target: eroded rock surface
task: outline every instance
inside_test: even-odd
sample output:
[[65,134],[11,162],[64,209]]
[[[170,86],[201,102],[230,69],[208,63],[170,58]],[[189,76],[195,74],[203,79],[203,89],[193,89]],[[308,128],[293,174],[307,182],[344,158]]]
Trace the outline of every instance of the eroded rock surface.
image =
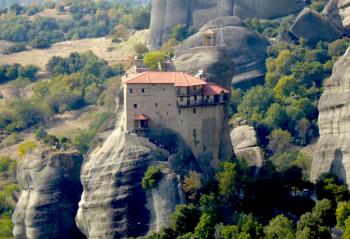
[[38,149],[27,155],[25,159],[19,163],[17,175],[18,181],[22,189],[21,195],[12,218],[14,225],[14,229],[13,234],[16,239],[29,239],[48,238],[56,239],[77,238],[85,238],[77,228],[74,218],[78,208],[78,204],[82,190],[82,186],[80,182],[80,168],[84,158],[77,152],[57,152],[50,149]]
[[333,41],[339,38],[343,35],[343,32],[338,29],[335,24],[334,24],[325,17],[318,13],[309,9],[310,8],[305,8],[298,16],[296,20],[289,31],[299,38],[303,38],[309,41],[309,42],[316,43],[320,41]]
[[350,1],[348,0],[330,0],[329,2],[322,13],[325,16],[334,24],[338,27],[337,28],[341,30],[348,35],[350,34]]
[[[188,162],[181,168],[185,172],[196,163],[192,162],[193,157],[186,147],[177,148],[182,144],[175,145],[172,149],[165,149],[167,143],[161,139],[152,138],[153,142],[158,142],[158,144],[151,143],[148,139],[126,133],[124,129],[124,110],[121,98],[115,120],[115,127],[106,132],[102,132],[99,136],[97,146],[87,157],[82,167],[81,178],[84,190],[79,205],[76,221],[79,228],[88,238],[123,238],[143,236],[149,232],[158,230],[164,226],[168,226],[170,213],[175,210],[175,206],[183,202],[182,192],[177,174],[184,173],[177,170],[177,163],[184,158]],[[144,174],[150,164],[157,164],[163,166],[163,176],[157,187],[151,190],[142,189],[141,184]],[[168,138],[177,140],[176,135]]]
[[244,158],[247,160],[249,166],[259,168],[263,167],[264,161],[264,153],[262,149],[258,145],[255,129],[251,126],[246,125],[242,125],[237,127],[233,129],[230,135],[233,148],[236,156]]
[[[199,32],[186,39],[177,49],[175,53],[176,57],[175,63],[176,69],[187,71],[190,67],[194,69],[208,65],[202,62],[209,62],[217,68],[216,72],[220,75],[231,75],[233,70],[235,70],[235,74],[232,80],[233,85],[246,84],[250,84],[254,81],[258,82],[265,73],[265,65],[266,49],[269,43],[265,37],[243,26],[239,18],[235,17],[225,17],[211,20],[201,28]],[[203,47],[203,33],[209,29],[217,33],[215,47]],[[215,63],[218,58],[219,61]]]
[[337,61],[333,69],[333,72],[331,77],[326,83],[324,92],[321,97],[319,103],[319,117],[318,121],[320,137],[315,149],[310,176],[314,182],[322,173],[331,172],[335,174],[346,183],[350,183],[350,128],[350,86],[349,82],[350,68],[350,51],[348,49],[344,56]]
[[175,25],[180,24],[187,26],[192,26],[198,29],[210,20],[213,19],[226,16],[237,16],[243,18],[249,17],[264,18],[274,18],[283,16],[302,10],[305,5],[304,0],[189,0],[153,0],[152,5],[150,36],[150,40],[151,48],[158,48],[171,37],[172,29]]

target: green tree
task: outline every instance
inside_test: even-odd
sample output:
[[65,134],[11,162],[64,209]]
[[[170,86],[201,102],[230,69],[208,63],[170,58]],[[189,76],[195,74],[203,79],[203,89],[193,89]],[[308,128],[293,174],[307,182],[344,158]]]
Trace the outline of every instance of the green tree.
[[269,108],[266,114],[266,117],[265,122],[273,128],[285,128],[288,124],[288,120],[287,113],[284,107],[277,103],[273,103]]
[[35,136],[36,140],[40,141],[44,140],[45,137],[47,137],[48,133],[46,132],[44,128],[41,127],[39,128],[35,131]]
[[205,239],[210,239],[214,238],[215,228],[215,219],[210,215],[206,213],[204,213],[200,218],[200,219],[196,227],[195,226],[194,234],[196,238]]
[[291,144],[292,138],[291,134],[287,131],[284,131],[280,129],[276,129],[274,130],[273,130],[268,138],[269,140],[268,149],[275,153],[280,153],[284,152],[289,148]]
[[336,223],[335,209],[333,205],[333,202],[327,199],[321,199],[323,200],[318,201],[313,209],[312,213],[318,221],[320,225],[330,228],[334,227]]
[[233,196],[235,194],[236,190],[236,176],[237,178],[236,164],[231,162],[227,161],[223,163],[222,169],[217,175],[217,176],[219,183],[219,194],[225,197],[229,198]]
[[200,215],[199,210],[193,205],[177,205],[175,211],[170,217],[171,225],[172,229],[178,233],[180,235],[193,231],[199,221]]
[[337,227],[344,230],[345,226],[345,222],[350,216],[350,201],[346,201],[348,202],[340,202],[338,205],[337,210],[336,208],[336,213]]
[[37,146],[34,142],[30,141],[26,141],[28,142],[25,142],[20,145],[19,144],[18,150],[20,158],[21,157],[23,157],[35,149]]
[[156,70],[160,67],[158,66],[163,66],[165,59],[165,53],[161,51],[153,51],[146,53],[144,57],[144,64],[145,64],[151,68],[152,70]]
[[264,229],[265,235],[265,239],[294,239],[295,237],[295,229],[294,229],[292,221],[290,220],[286,217],[282,215],[278,215],[278,216],[272,219],[269,224]]
[[158,183],[161,179],[163,175],[160,167],[158,166],[150,165],[152,166],[149,166],[145,173],[143,178],[142,179],[142,188],[145,190],[150,189],[156,187]]
[[283,76],[278,82],[274,88],[274,91],[276,95],[279,99],[284,99],[282,98],[287,97],[291,96],[296,93],[298,85],[298,84],[294,76]]
[[328,50],[328,54],[332,57],[339,57],[343,55],[349,46],[349,41],[346,39],[339,39],[329,44]]
[[262,86],[257,86],[252,88],[247,91],[238,107],[238,115],[245,117],[246,119],[250,119],[251,118],[253,114],[257,114],[264,115],[272,103],[274,103],[274,98],[270,91]]

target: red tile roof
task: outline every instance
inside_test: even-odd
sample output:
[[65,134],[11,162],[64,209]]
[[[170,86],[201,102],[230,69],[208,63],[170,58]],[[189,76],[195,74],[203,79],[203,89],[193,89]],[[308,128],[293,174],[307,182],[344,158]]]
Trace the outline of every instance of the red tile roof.
[[142,121],[149,120],[149,117],[145,114],[139,114],[135,116],[134,119],[135,120]]
[[206,82],[206,85],[203,85],[203,91],[205,96],[217,95],[223,93],[229,93],[230,91],[212,82]]
[[205,85],[207,83],[203,80],[198,78],[182,72],[145,72],[133,75],[123,78],[123,82],[126,84],[174,84],[174,86],[179,87],[184,87],[201,85]]

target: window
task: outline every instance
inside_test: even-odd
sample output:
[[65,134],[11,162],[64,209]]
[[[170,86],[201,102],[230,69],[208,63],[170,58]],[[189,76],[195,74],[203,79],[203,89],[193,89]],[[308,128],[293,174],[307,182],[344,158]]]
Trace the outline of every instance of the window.
[[137,104],[134,104],[134,108],[137,108],[138,107]]
[[169,108],[171,105],[172,104],[169,104]]
[[181,114],[181,109],[179,109],[179,114]]
[[132,93],[133,93],[133,89],[129,89],[129,92]]
[[145,91],[144,87],[143,89],[142,87],[142,93],[146,92]]
[[158,103],[155,103],[155,107],[158,107]]
[[181,103],[182,102],[184,101],[184,97],[182,95],[180,98]]
[[197,96],[194,96],[194,100],[197,101]]
[[163,88],[163,91],[165,91],[165,88]]
[[196,108],[194,108],[193,111],[194,114],[196,114]]

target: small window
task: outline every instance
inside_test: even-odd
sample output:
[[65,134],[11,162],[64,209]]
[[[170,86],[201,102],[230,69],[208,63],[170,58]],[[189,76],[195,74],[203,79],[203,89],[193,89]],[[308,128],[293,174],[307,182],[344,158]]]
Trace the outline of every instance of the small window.
[[146,92],[145,91],[144,87],[143,89],[142,87],[142,93]]
[[167,111],[166,115],[168,116],[169,115]]
[[158,103],[155,103],[155,107],[158,107]]
[[182,95],[180,98],[181,103],[182,102],[184,101],[184,97]]
[[196,114],[196,108],[194,108],[193,111],[194,114]]
[[179,109],[179,114],[181,114],[181,109]]
[[129,92],[132,93],[133,93],[133,89],[129,89]]
[[197,101],[197,96],[194,96],[194,100]]
[[134,104],[134,108],[137,108],[139,106],[136,104]]
[[163,88],[163,91],[165,91],[165,88]]
[[169,104],[169,108],[171,105],[172,104]]

